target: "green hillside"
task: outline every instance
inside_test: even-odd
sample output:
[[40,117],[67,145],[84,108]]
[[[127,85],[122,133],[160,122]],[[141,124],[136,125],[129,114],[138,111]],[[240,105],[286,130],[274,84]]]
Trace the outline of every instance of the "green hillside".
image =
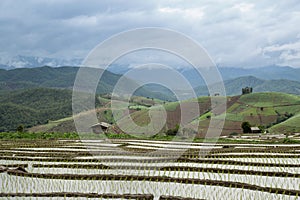
[[15,130],[17,126],[21,124],[27,127],[33,126],[39,124],[45,124],[49,120],[56,120],[68,116],[72,116],[71,98],[72,92],[69,90],[37,88],[39,89],[32,89],[12,92],[8,94],[0,96],[0,131],[6,131]]
[[251,94],[243,95],[240,97],[239,102],[253,106],[258,107],[276,107],[276,106],[280,107],[285,105],[288,106],[294,105],[298,105],[300,104],[300,100],[299,96],[294,95],[290,94],[270,92],[271,93],[265,92],[263,93],[255,93]]
[[[23,89],[42,88],[53,88],[72,89],[73,87],[76,76],[79,69],[78,67],[63,67],[55,68],[44,66],[46,67],[30,68],[24,68],[9,70],[0,70],[0,95],[7,91],[11,91]],[[97,87],[97,94],[104,94],[111,93],[113,90],[115,85],[118,81],[122,75],[115,74],[105,70],[102,76]],[[173,94],[164,90],[159,91],[153,90],[149,87],[147,88],[142,85],[135,93],[135,95],[171,101],[177,100],[176,99]],[[125,78],[126,85],[131,86],[135,86],[138,84],[133,80]],[[98,73],[102,69],[90,68],[84,68],[92,74]],[[89,76],[85,78],[89,81]]]
[[[227,108],[226,119],[223,134],[227,135],[234,132],[240,133],[242,131],[241,126],[241,122],[247,121],[253,126],[258,126],[268,128],[270,132],[274,132],[278,133],[283,130],[282,126],[286,123],[286,126],[291,126],[296,129],[292,130],[291,127],[288,131],[292,132],[296,131],[300,131],[300,126],[294,126],[297,120],[299,120],[300,118],[296,117],[300,112],[300,97],[296,95],[287,94],[281,93],[254,93],[240,96],[238,100]],[[200,126],[205,129],[209,120],[205,119],[199,122]]]
[[[253,126],[258,126],[265,129],[269,129],[270,132],[282,133],[282,130],[288,127],[287,132],[300,132],[300,120],[300,96],[282,93],[263,92],[265,93],[255,93],[239,96],[227,97],[227,108],[225,124],[221,134],[228,135],[235,132],[238,133],[242,133],[241,125],[244,121],[248,121]],[[215,115],[208,111],[211,109],[210,101],[208,97],[201,97],[196,100],[182,101],[181,106],[190,111],[188,119],[191,119],[185,127],[196,127],[199,125],[198,135],[201,137],[205,136],[210,120],[212,116],[220,120],[225,114]],[[164,131],[168,129],[173,129],[180,121],[180,104],[176,102],[165,103],[164,106],[167,112],[167,123]],[[135,121],[136,124],[145,125],[149,122],[148,112],[145,110],[139,110],[131,114],[131,118]],[[192,103],[199,103],[201,115],[197,117],[193,112],[192,107]],[[123,118],[120,122],[126,125],[127,121]]]
[[[258,126],[267,129],[272,133],[285,133],[300,132],[300,96],[289,94],[264,92],[266,93],[255,93],[239,96],[227,97],[227,108],[225,125],[222,131],[222,135],[228,135],[232,133],[242,133],[241,125],[243,121],[247,121],[253,126]],[[131,118],[137,125],[144,126],[149,123],[149,109],[156,109],[156,105],[160,104],[164,106],[167,112],[167,123],[162,131],[163,132],[169,129],[174,129],[180,121],[180,106],[179,102],[164,102],[157,100],[151,101],[151,99],[139,97],[135,97],[135,98],[130,105],[130,118],[121,110],[118,111],[118,115],[119,123],[121,124],[129,130],[128,121]],[[180,104],[183,108],[188,110],[187,121],[185,121],[186,127],[196,127],[199,125],[198,134],[199,138],[205,136],[211,117],[215,117],[216,119],[224,117],[225,113],[221,114],[215,115],[210,112],[211,108],[210,99],[209,97],[200,97],[197,99],[192,99],[184,101]],[[55,121],[45,125],[31,128],[31,131],[56,131],[60,132],[73,131],[75,130],[72,120],[68,118],[65,120]],[[103,100],[106,104],[106,108],[102,108],[97,111],[99,117],[99,121],[105,121],[111,123],[115,123],[110,110],[108,99]],[[192,109],[195,104],[199,104],[201,114],[200,116]],[[153,105],[150,104],[152,101]]]
[[67,117],[57,120],[49,120],[47,124],[38,125],[28,128],[29,132],[57,132],[64,133],[69,132],[67,133],[76,132],[76,130],[73,119],[72,117]]
[[[76,76],[79,69],[78,67],[63,67],[55,68],[44,66],[46,67],[30,68],[24,68],[5,71],[0,71],[0,89],[5,90],[12,90],[28,88],[35,88],[39,87],[48,88],[61,88],[70,89],[73,87]],[[119,75],[115,74],[105,71],[100,81],[97,91],[100,94],[107,93],[112,91],[113,87],[120,77]],[[87,70],[90,70],[91,74],[95,73],[100,69],[87,68]],[[128,79],[128,82],[132,83],[132,81]]]
[[300,112],[298,112],[298,114],[283,122],[275,125],[270,128],[270,132],[275,133],[284,133],[282,134],[289,133],[299,133],[300,131]]

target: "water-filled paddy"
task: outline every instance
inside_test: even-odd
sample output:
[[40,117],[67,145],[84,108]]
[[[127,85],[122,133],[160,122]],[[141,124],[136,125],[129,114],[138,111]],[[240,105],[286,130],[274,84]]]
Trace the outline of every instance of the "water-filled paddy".
[[[224,144],[199,143],[160,141],[134,140],[119,140],[107,142],[103,140],[95,141],[90,140],[83,143],[79,141],[38,141],[30,142],[22,141],[22,143],[12,142],[0,145],[0,165],[6,169],[0,173],[1,193],[1,199],[38,199],[38,197],[27,197],[21,195],[52,193],[62,193],[86,195],[94,193],[98,195],[107,195],[112,194],[147,195],[152,194],[155,199],[159,199],[161,195],[188,197],[199,199],[297,199],[300,194],[300,171],[299,146],[262,144],[258,145],[246,144],[239,145],[232,144],[228,145]],[[14,171],[12,165],[22,165],[26,165],[25,172]],[[54,199],[83,199],[86,197],[74,197],[64,198],[58,196]],[[19,193],[19,197],[13,197],[13,193]],[[117,198],[116,195],[114,199],[125,199],[130,197]],[[104,199],[112,199],[107,198],[98,197]]]

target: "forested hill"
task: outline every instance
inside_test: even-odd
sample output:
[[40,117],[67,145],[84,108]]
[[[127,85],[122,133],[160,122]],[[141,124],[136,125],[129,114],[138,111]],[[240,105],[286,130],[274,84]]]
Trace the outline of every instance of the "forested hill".
[[72,91],[64,89],[55,89],[40,88],[36,89],[30,89],[22,91],[18,91],[6,94],[0,96],[0,131],[5,131],[12,130],[16,129],[18,125],[24,125],[28,127],[39,124],[45,124],[49,120],[54,120],[66,117],[72,115],[72,105],[71,103]]
[[[44,66],[46,67],[30,68],[23,68],[11,70],[0,70],[0,90],[14,90],[19,89],[39,87],[56,88],[69,88],[69,89],[73,87],[76,76],[79,69],[78,67],[63,67],[55,68]],[[117,81],[120,77],[120,75],[115,74],[108,71],[105,71],[102,77],[101,82],[101,87],[98,87],[98,93],[105,93],[112,90],[113,86]],[[98,69],[89,69],[96,71]]]
[[[10,70],[0,70],[0,93],[5,93],[6,91],[10,91],[23,89],[38,88],[55,88],[72,89],[79,67],[63,67],[55,68],[44,66],[46,67],[30,68],[22,68]],[[105,71],[102,75],[97,87],[97,94],[102,94],[111,93],[115,85],[122,75],[115,74],[108,71]],[[163,91],[151,91],[144,87],[140,87],[135,95],[153,98],[157,98],[163,100],[172,101],[177,100],[172,93],[166,93]],[[138,83],[133,80],[125,78],[127,85],[135,85]],[[100,69],[90,68],[86,68],[92,73],[93,73]]]

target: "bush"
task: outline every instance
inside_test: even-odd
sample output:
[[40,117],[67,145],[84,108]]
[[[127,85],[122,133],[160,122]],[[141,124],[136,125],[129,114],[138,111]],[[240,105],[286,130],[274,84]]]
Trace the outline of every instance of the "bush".
[[24,126],[23,125],[19,125],[17,128],[17,132],[23,133],[24,131]]
[[168,129],[166,133],[166,135],[171,136],[175,136],[177,134],[180,127],[179,124],[176,124],[175,128],[171,129]]
[[251,127],[250,123],[246,121],[247,122],[243,122],[241,125],[242,130],[243,128],[243,133],[250,133],[251,131]]

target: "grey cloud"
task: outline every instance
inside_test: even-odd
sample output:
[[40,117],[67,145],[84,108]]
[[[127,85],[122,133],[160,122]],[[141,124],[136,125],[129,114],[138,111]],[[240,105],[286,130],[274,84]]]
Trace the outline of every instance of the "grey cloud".
[[[208,1],[124,1],[120,0],[110,1],[104,1],[92,0],[88,1],[70,0],[62,0],[40,1],[36,0],[20,1],[1,0],[0,5],[0,30],[1,34],[0,43],[1,50],[0,55],[12,55],[21,54],[56,57],[85,57],[88,52],[100,42],[115,34],[129,29],[154,26],[173,29],[191,37],[204,46],[217,63],[224,66],[260,66],[272,64],[282,64],[284,60],[273,54],[266,54],[265,49],[277,45],[283,45],[297,42],[299,38],[298,24],[300,20],[300,6],[297,0],[275,2],[271,1],[239,1],[235,0],[227,1],[218,0]],[[300,67],[300,61],[298,57],[300,50],[296,49],[293,54],[279,54],[293,60],[292,66]]]

